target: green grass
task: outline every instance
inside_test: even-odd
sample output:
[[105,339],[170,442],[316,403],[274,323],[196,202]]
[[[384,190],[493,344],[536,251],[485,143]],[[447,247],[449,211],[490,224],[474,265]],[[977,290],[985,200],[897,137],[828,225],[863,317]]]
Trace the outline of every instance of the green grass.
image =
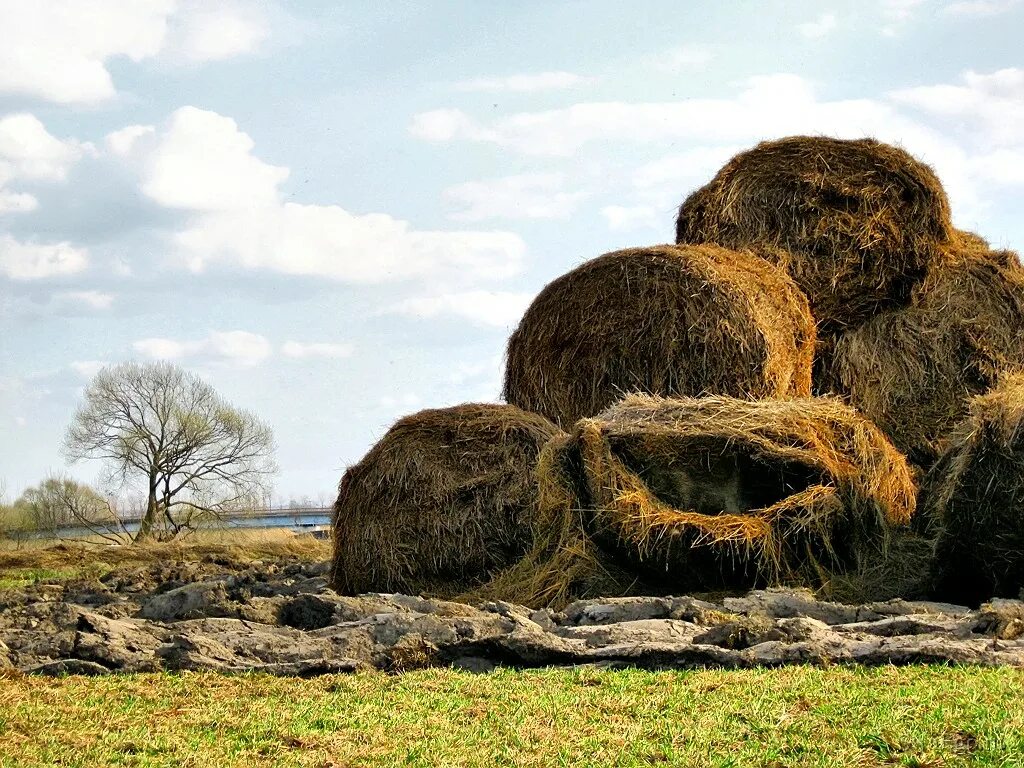
[[67,581],[89,577],[98,577],[110,570],[109,566],[77,567],[56,568],[36,567],[5,569],[0,572],[0,590],[21,588],[38,584],[56,584]]
[[949,667],[876,668],[790,668],[776,670],[672,672],[572,670],[500,671],[486,676],[435,669],[395,676],[372,673],[305,680],[203,673],[48,679],[12,675],[0,679],[0,765],[314,766],[324,768],[354,765],[640,766],[655,765],[716,766],[1024,766],[1024,671]]

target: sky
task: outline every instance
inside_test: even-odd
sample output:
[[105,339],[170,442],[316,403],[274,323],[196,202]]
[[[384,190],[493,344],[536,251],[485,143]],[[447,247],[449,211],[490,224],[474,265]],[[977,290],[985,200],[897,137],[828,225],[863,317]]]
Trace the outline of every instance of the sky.
[[1024,244],[1024,0],[920,0],[672,2],[336,2],[249,0],[0,0],[0,478],[9,499],[54,471],[92,482],[100,474],[97,462],[64,463],[61,439],[91,376],[106,363],[167,359],[198,373],[234,405],[256,412],[274,428],[278,446],[275,497],[331,500],[339,477],[401,416],[423,408],[499,399],[505,343],[526,306],[546,283],[584,261],[619,248],[672,241],[675,207],[735,153],[765,139],[794,134],[872,137],[899,144],[935,168],[949,193],[957,226],[978,232],[999,248]]

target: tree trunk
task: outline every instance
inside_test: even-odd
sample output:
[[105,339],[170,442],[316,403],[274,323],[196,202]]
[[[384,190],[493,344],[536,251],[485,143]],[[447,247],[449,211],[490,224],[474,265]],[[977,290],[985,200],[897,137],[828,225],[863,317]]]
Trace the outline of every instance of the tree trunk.
[[134,539],[135,543],[153,538],[153,528],[156,520],[158,507],[157,500],[157,484],[155,476],[151,474],[148,492],[147,505],[145,513],[140,523],[139,529]]

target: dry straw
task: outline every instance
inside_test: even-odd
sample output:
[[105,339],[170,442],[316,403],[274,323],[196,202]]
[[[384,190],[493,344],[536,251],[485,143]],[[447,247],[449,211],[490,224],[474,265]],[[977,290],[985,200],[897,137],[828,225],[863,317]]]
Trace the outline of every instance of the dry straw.
[[582,420],[568,436],[551,442],[542,455],[538,471],[541,488],[541,510],[532,550],[519,564],[500,575],[476,595],[557,607],[576,597],[646,591],[683,593],[789,583],[826,588],[833,574],[866,572],[885,560],[891,531],[908,526],[915,507],[915,487],[906,461],[875,427],[837,399],[813,398],[755,402],[725,397],[666,399],[632,395],[595,418]]
[[1017,598],[1024,586],[1024,374],[1005,375],[996,389],[971,401],[968,417],[957,427],[950,448],[924,479],[920,501],[922,514],[936,524],[940,531],[936,559],[936,596],[953,602],[975,604],[992,597]]
[[711,242],[734,248],[752,248],[787,271],[806,293],[824,336],[855,326],[885,309],[905,305],[915,284],[953,233],[947,196],[933,171],[903,150],[871,139],[853,140],[799,136],[759,144],[729,160],[710,183],[694,192],[680,207],[677,220],[677,243]]
[[667,395],[721,394],[757,398],[809,395],[815,339],[814,323],[805,297],[784,273],[753,254],[710,246],[661,246],[617,251],[592,260],[552,282],[535,299],[508,343],[505,396],[509,403],[543,414],[567,429],[579,419],[596,414],[630,391]]
[[530,544],[536,504],[535,461],[543,445],[560,431],[543,417],[507,405],[469,404],[443,409],[425,410],[399,420],[360,462],[344,473],[334,511],[334,553],[331,585],[344,594],[374,591],[451,595],[487,578],[494,571],[515,562]]
[[820,390],[842,393],[852,404],[873,420],[914,463],[927,469],[948,445],[949,432],[966,415],[970,398],[988,390],[996,383],[999,372],[1024,367],[1024,270],[1014,252],[989,250],[982,240],[965,232],[958,246],[949,250],[943,260],[933,264],[923,282],[914,291],[910,308],[882,314],[838,340],[830,365],[824,366],[816,385]]

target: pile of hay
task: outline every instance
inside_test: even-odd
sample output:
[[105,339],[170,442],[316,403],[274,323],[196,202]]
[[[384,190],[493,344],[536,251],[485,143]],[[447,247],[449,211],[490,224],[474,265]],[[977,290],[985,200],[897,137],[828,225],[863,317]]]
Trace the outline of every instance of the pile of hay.
[[752,248],[785,269],[808,295],[813,313],[825,335],[858,325],[884,309],[906,305],[913,287],[953,235],[947,196],[933,171],[903,150],[871,139],[851,140],[798,136],[765,142],[732,158],[709,184],[693,193],[679,208],[675,235],[678,243],[714,243],[733,248]]
[[632,395],[595,418],[581,420],[569,436],[553,441],[544,451],[538,471],[541,488],[541,509],[533,548],[520,564],[500,575],[480,594],[534,605],[558,605],[587,594],[623,594],[635,590],[634,581],[643,580],[643,589],[684,593],[784,583],[825,586],[832,573],[855,572],[884,559],[891,531],[908,526],[915,507],[915,487],[906,461],[874,426],[836,399],[810,398],[757,402],[724,397],[667,399]]
[[950,448],[925,478],[920,498],[922,514],[935,521],[940,530],[936,556],[936,595],[942,599],[965,604],[976,604],[992,597],[1017,598],[1024,586],[1024,375],[1012,374],[1004,377],[996,389],[971,401],[969,416],[956,428]]
[[830,362],[822,368],[815,389],[842,394],[867,417],[873,420],[910,459],[923,469],[931,466],[948,444],[949,432],[966,415],[970,398],[995,386],[999,372],[1024,367],[1024,270],[1014,252],[989,250],[981,239],[966,233],[962,242],[930,267],[924,281],[913,290],[911,307],[882,314],[841,337],[835,345]]
[[504,395],[507,402],[544,415],[564,427],[596,414],[629,392],[671,395],[725,394],[740,397],[762,398],[809,395],[816,329],[805,296],[783,272],[752,254],[707,245],[681,247],[666,245],[608,253],[583,265],[549,284],[531,305],[509,341]]
[[332,587],[346,595],[369,591],[453,594],[488,578],[494,570],[513,564],[530,546],[537,496],[534,469],[539,450],[560,431],[543,417],[506,405],[470,404],[449,408],[423,411],[399,420],[360,462],[344,473],[334,509]]

